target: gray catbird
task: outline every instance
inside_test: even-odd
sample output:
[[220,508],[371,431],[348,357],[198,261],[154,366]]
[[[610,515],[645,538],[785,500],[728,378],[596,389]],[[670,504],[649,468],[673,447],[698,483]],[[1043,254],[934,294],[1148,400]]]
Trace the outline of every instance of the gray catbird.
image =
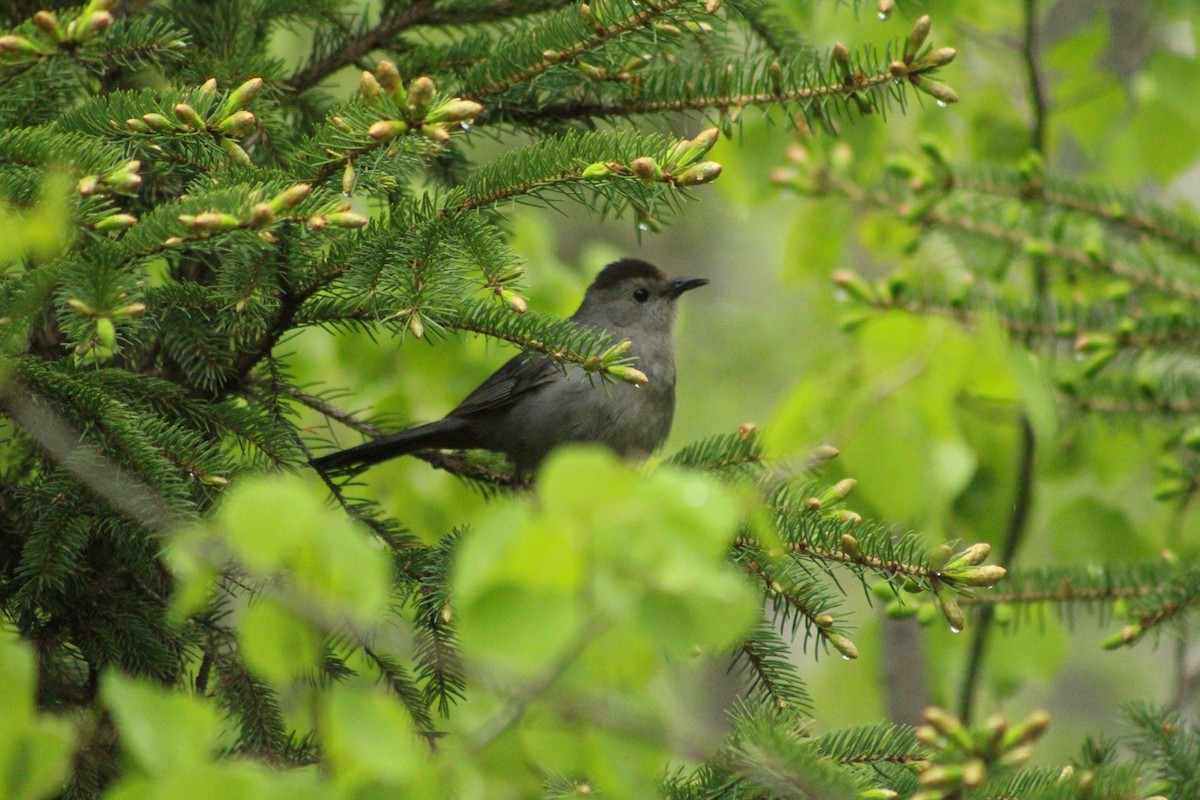
[[608,265],[589,287],[579,308],[571,318],[578,325],[606,329],[616,340],[631,339],[637,368],[649,378],[647,385],[637,386],[622,382],[598,388],[577,372],[564,374],[543,356],[525,352],[509,360],[443,419],[401,431],[352,448],[314,459],[311,465],[323,471],[365,466],[419,450],[480,448],[505,453],[520,473],[534,469],[555,446],[570,442],[602,443],[624,457],[645,457],[664,442],[670,430],[675,406],[675,377],[672,329],[676,313],[675,302],[682,293],[709,283],[703,278],[672,279],[650,263],[626,258]]

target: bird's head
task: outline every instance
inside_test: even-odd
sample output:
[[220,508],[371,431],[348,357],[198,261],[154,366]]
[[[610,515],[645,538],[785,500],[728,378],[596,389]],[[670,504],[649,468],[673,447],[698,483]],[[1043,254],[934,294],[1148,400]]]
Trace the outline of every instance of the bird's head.
[[586,324],[599,325],[611,329],[630,329],[650,333],[668,334],[675,316],[676,300],[686,291],[705,285],[710,281],[703,278],[671,278],[653,265],[637,259],[625,258],[610,264],[601,271],[588,289],[575,319]]

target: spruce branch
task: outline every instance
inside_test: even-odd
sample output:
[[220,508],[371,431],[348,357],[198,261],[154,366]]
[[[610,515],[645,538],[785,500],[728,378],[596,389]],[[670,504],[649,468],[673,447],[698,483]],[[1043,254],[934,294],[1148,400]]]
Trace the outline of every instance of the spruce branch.
[[946,195],[939,193],[911,199],[876,188],[862,187],[850,180],[822,171],[803,181],[786,172],[777,175],[777,183],[815,196],[838,195],[870,208],[890,211],[897,217],[926,229],[943,229],[985,239],[1005,246],[1018,253],[1023,252],[1041,258],[1054,259],[1089,272],[1108,275],[1126,280],[1136,286],[1154,290],[1168,296],[1183,298],[1192,303],[1200,303],[1200,289],[1184,280],[1167,276],[1104,251],[1072,246],[1034,236],[1019,227],[1009,227],[958,211],[941,209],[940,204]]
[[[651,28],[655,20],[665,16],[682,6],[687,0],[646,0],[639,3],[612,2],[606,5],[606,15],[603,20],[597,19],[586,4],[563,12],[555,22],[575,34],[576,41],[540,54],[536,61],[517,65],[515,69],[497,77],[485,73],[478,76],[467,75],[464,79],[464,94],[471,99],[480,100],[502,93],[515,86],[529,82],[561,63],[572,63],[581,56],[631,32]],[[545,42],[547,37],[539,37],[538,42]],[[498,60],[502,60],[505,55],[502,51]]]
[[[962,292],[916,291],[895,283],[887,292],[857,293],[853,299],[880,311],[901,310],[923,316],[943,316],[972,327],[984,317],[997,320],[1014,340],[1030,345],[1039,340],[1082,354],[1094,352],[1098,349],[1140,352],[1152,349],[1194,352],[1200,345],[1200,321],[1181,315],[1162,316],[1142,314],[1137,308],[1128,309],[1115,303],[1087,305],[1048,301],[1024,302],[999,298],[988,289],[968,287]],[[862,287],[866,283],[846,271],[840,271],[834,280],[842,283],[853,279]]]
[[793,660],[787,642],[782,639],[765,620],[760,620],[755,627],[735,649],[728,671],[740,673],[748,682],[748,690],[751,696],[760,699],[764,707],[811,715],[813,706],[812,700]]
[[883,763],[910,765],[925,761],[928,757],[928,751],[920,745],[915,736],[915,728],[903,725],[881,724],[843,729],[820,736],[814,743],[817,750],[824,756],[844,765],[859,765],[870,767]]
[[406,7],[384,16],[376,26],[363,28],[345,37],[337,47],[327,49],[287,79],[286,84],[298,93],[306,92],[340,69],[358,63],[373,51],[390,47],[403,51],[408,44],[399,40],[400,35],[410,29],[421,26],[434,27],[462,26],[506,20],[552,11],[568,4],[568,0],[498,0],[482,5],[457,8],[453,5],[437,4],[431,0],[417,0]]
[[815,637],[821,645],[834,648],[846,659],[857,659],[857,649],[845,635],[844,628],[830,612],[834,606],[832,597],[824,587],[815,582],[810,574],[802,570],[789,570],[790,560],[776,566],[742,548],[734,552],[734,561],[745,569],[749,575],[761,583],[764,596],[772,606],[774,619],[782,631],[790,622],[793,639],[802,623],[805,629],[805,646],[809,637]]
[[835,46],[832,56],[812,58],[730,60],[722,71],[685,62],[644,72],[634,88],[622,89],[622,95],[544,104],[532,110],[509,105],[497,109],[498,118],[522,125],[537,125],[552,121],[603,119],[688,111],[720,111],[727,130],[746,107],[781,106],[800,111],[810,124],[831,127],[832,100],[865,116],[886,108],[889,99],[903,107],[909,88],[932,95],[941,104],[957,101],[954,91],[932,77],[955,56],[952,49],[906,53],[903,44],[892,44],[881,53],[867,49],[855,59],[843,45]]
[[[511,470],[498,469],[490,460],[468,458],[465,454],[453,452],[425,452],[412,454],[434,467],[476,484],[486,491],[494,489],[507,490],[520,490],[528,487],[527,482]],[[305,392],[288,384],[276,384],[277,390],[327,418],[340,423],[351,429],[375,438],[385,435],[385,431],[377,425],[339,408],[323,398]],[[368,518],[359,513],[345,497],[338,485],[326,476],[326,482],[335,492],[340,504],[356,519],[366,522]],[[375,522],[367,523],[374,527]]]

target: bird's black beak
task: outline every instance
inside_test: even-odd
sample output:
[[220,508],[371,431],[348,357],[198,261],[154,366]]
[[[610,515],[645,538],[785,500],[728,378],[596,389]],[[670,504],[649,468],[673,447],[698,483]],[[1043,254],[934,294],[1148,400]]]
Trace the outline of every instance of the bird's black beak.
[[710,280],[703,278],[680,278],[673,281],[668,289],[667,296],[672,299],[676,298],[685,292],[708,284]]

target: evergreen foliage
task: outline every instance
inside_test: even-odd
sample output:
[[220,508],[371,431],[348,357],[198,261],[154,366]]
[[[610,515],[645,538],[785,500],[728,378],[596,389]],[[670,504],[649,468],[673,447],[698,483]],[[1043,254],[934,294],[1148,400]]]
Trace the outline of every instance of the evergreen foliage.
[[[509,245],[504,213],[512,204],[574,204],[653,229],[722,172],[707,153],[752,107],[815,130],[904,109],[915,91],[947,104],[958,97],[935,77],[955,53],[930,46],[927,16],[904,39],[859,51],[814,49],[778,10],[756,0],[449,0],[397,0],[361,16],[345,3],[280,0],[130,3],[93,0],[64,8],[12,3],[0,15],[0,222],[21,234],[0,247],[0,665],[12,711],[0,725],[0,774],[18,797],[361,796],[586,795],[595,787],[614,796],[741,797],[1128,797],[1150,785],[1195,791],[1197,734],[1161,711],[1135,708],[1135,761],[1099,749],[1069,773],[1022,768],[1046,721],[966,723],[932,708],[922,728],[880,725],[815,735],[812,694],[792,657],[793,646],[858,658],[845,595],[870,584],[896,614],[932,612],[960,630],[976,606],[1128,602],[1118,646],[1187,615],[1200,597],[1193,559],[1094,574],[1048,568],[989,591],[1005,574],[981,544],[939,548],[844,507],[855,481],[824,481],[812,469],[837,454],[823,449],[792,470],[773,463],[752,426],[690,444],[644,475],[593,454],[567,456],[544,472],[536,497],[428,544],[356,489],[353,476],[322,476],[319,491],[296,476],[335,430],[380,435],[380,423],[340,409],[336,391],[296,384],[286,344],[302,328],[365,330],[388,341],[445,343],[467,333],[541,354],[597,383],[640,377],[621,342],[526,308],[522,261]],[[1008,296],[960,286],[841,280],[871,312],[900,308],[967,321],[993,313],[1015,337],[1059,358],[1072,348],[1087,358],[1057,384],[1080,411],[1148,407],[1175,420],[1194,415],[1195,366],[1182,358],[1134,371],[1132,350],[1191,351],[1200,233],[1168,211],[1045,177],[1036,163],[1017,173],[958,174],[934,150],[925,165],[895,164],[896,179],[874,187],[831,168],[789,182],[888,209],[920,229],[985,243],[995,264],[1029,261],[1034,292]],[[728,729],[701,747],[673,728],[657,686],[698,651],[738,678]],[[530,488],[493,456],[437,453],[421,457],[495,496]],[[1200,463],[1184,435],[1162,496],[1193,492]],[[312,37],[306,53],[287,64],[273,43],[294,29]],[[670,135],[668,116],[684,113],[717,125],[690,138]],[[504,142],[503,153],[482,162],[472,142],[487,135]],[[363,67],[356,92],[343,92],[334,81],[348,67]]]

